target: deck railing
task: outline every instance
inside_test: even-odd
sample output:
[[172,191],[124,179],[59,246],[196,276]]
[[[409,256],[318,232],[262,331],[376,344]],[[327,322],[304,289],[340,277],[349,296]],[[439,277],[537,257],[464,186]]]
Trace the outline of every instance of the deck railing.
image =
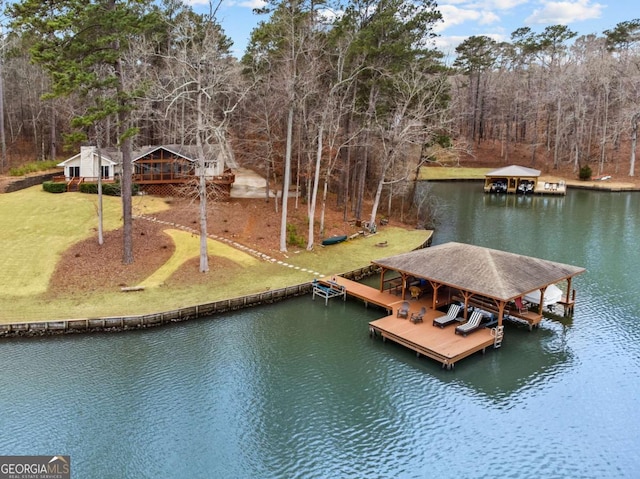
[[[67,177],[63,175],[57,175],[52,178],[52,182],[69,182],[74,181],[81,180],[81,182],[93,183],[97,183],[99,178],[97,177]],[[102,183],[114,183],[116,179],[110,178],[102,178]]]

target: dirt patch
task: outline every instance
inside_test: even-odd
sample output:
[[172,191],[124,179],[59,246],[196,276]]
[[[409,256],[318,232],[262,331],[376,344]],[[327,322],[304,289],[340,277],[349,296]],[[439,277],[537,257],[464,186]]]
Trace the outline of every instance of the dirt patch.
[[199,274],[199,258],[193,258],[185,263],[164,282],[169,287],[177,286],[206,284],[211,280],[211,276],[217,276],[233,270],[242,268],[238,264],[227,258],[216,256],[209,256],[209,272],[206,274]]
[[[275,209],[274,199],[267,202],[263,199],[239,198],[211,204],[208,212],[207,223],[209,233],[232,240],[275,257],[280,257],[280,228],[281,212]],[[155,215],[158,219],[187,226],[199,232],[199,212],[197,204],[184,200],[172,200],[170,209]],[[342,209],[329,207],[325,213],[325,237],[340,234],[352,234],[358,231],[353,219],[344,220]],[[301,237],[306,237],[308,226],[306,205],[299,201],[298,207],[295,206],[295,199],[291,198],[288,207],[288,223],[294,233]],[[293,246],[289,250],[295,250],[301,248]]]
[[75,244],[64,253],[58,263],[49,287],[48,295],[53,296],[70,292],[82,293],[109,290],[116,290],[122,287],[136,285],[167,261],[173,253],[175,249],[172,239],[162,231],[166,226],[143,220],[135,220],[133,226],[133,245],[135,262],[131,265],[123,265],[122,260],[123,237],[121,229],[104,234],[104,243],[99,246],[97,236]]

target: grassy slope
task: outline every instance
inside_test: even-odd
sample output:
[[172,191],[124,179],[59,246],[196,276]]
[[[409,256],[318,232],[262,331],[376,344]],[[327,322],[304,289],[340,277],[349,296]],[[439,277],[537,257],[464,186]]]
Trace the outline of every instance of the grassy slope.
[[[18,312],[20,307],[31,302],[46,290],[60,255],[74,243],[95,235],[97,230],[97,197],[78,193],[71,193],[56,195],[44,192],[40,185],[10,194],[0,195],[0,246],[2,253],[0,257],[0,305],[0,318],[12,312]],[[119,198],[105,197],[103,202],[104,220],[103,224],[105,231],[117,228],[121,225],[121,204]],[[134,212],[156,212],[168,207],[161,199],[137,196],[134,200]]]
[[[72,244],[95,234],[95,197],[81,194],[50,195],[35,187],[19,192],[0,196],[0,242],[3,253],[0,263],[3,273],[0,288],[0,322],[97,317],[138,314],[167,310],[274,289],[310,281],[318,275],[333,275],[366,266],[372,260],[408,251],[418,246],[428,238],[430,232],[386,227],[373,236],[356,239],[328,247],[317,247],[315,251],[290,252],[282,263],[261,260],[212,239],[209,243],[213,266],[205,281],[199,281],[187,287],[169,287],[163,282],[187,260],[199,257],[199,240],[188,233],[174,230],[167,230],[177,247],[172,258],[143,282],[145,291],[126,293],[116,291],[83,294],[76,293],[50,301],[43,296],[59,255]],[[105,198],[105,229],[120,226],[120,203],[118,198]],[[162,200],[149,197],[135,198],[135,213],[152,213],[166,207]],[[225,257],[239,266],[216,271],[216,257]],[[375,245],[387,241],[386,248]]]
[[491,171],[496,168],[473,168],[451,167],[421,167],[418,177],[418,180],[484,180],[487,172]]

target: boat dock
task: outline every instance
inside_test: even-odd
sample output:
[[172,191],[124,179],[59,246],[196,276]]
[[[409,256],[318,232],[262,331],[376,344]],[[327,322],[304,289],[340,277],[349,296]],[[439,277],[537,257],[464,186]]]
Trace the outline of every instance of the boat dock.
[[369,323],[371,336],[379,335],[384,340],[389,339],[416,352],[418,356],[422,355],[440,362],[443,368],[451,369],[458,361],[479,351],[484,351],[488,347],[494,346],[495,339],[491,329],[482,328],[466,336],[455,334],[455,328],[459,323],[440,328],[432,325],[433,319],[444,314],[440,311],[432,310],[427,310],[423,322],[415,324],[410,320],[398,318],[394,314]]
[[[387,316],[369,323],[369,331],[371,336],[380,336],[384,341],[388,339],[415,351],[417,355],[422,355],[440,362],[443,368],[451,369],[458,361],[479,351],[484,351],[487,347],[496,345],[493,329],[482,328],[466,336],[455,334],[455,324],[442,328],[432,325],[433,319],[445,314],[431,308],[432,298],[429,294],[417,299],[403,299],[390,290],[382,292],[375,288],[340,277],[336,277],[330,282],[344,286],[347,295],[360,299],[367,304],[374,304],[387,310]],[[410,305],[408,318],[414,313],[425,307],[426,311],[422,322],[415,323],[408,319],[402,319],[397,317],[397,310],[404,301],[408,301]],[[322,281],[327,286],[329,281]]]
[[398,296],[389,292],[382,292],[372,287],[338,276],[329,280],[320,280],[319,284],[326,286],[337,285],[343,287],[348,295],[363,301],[366,305],[373,304],[387,310],[390,315],[395,305],[401,305],[402,299]]

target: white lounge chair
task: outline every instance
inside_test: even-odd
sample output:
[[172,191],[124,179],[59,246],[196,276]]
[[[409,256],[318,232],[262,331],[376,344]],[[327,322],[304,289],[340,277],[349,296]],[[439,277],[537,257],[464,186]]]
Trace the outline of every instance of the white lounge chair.
[[442,328],[457,321],[456,319],[461,307],[459,304],[453,303],[449,306],[449,309],[446,315],[438,317],[433,320],[433,326],[438,326]]
[[483,318],[481,311],[474,311],[471,316],[467,322],[461,325],[456,327],[455,334],[461,334],[465,336],[469,333],[474,331],[480,328],[482,318]]

